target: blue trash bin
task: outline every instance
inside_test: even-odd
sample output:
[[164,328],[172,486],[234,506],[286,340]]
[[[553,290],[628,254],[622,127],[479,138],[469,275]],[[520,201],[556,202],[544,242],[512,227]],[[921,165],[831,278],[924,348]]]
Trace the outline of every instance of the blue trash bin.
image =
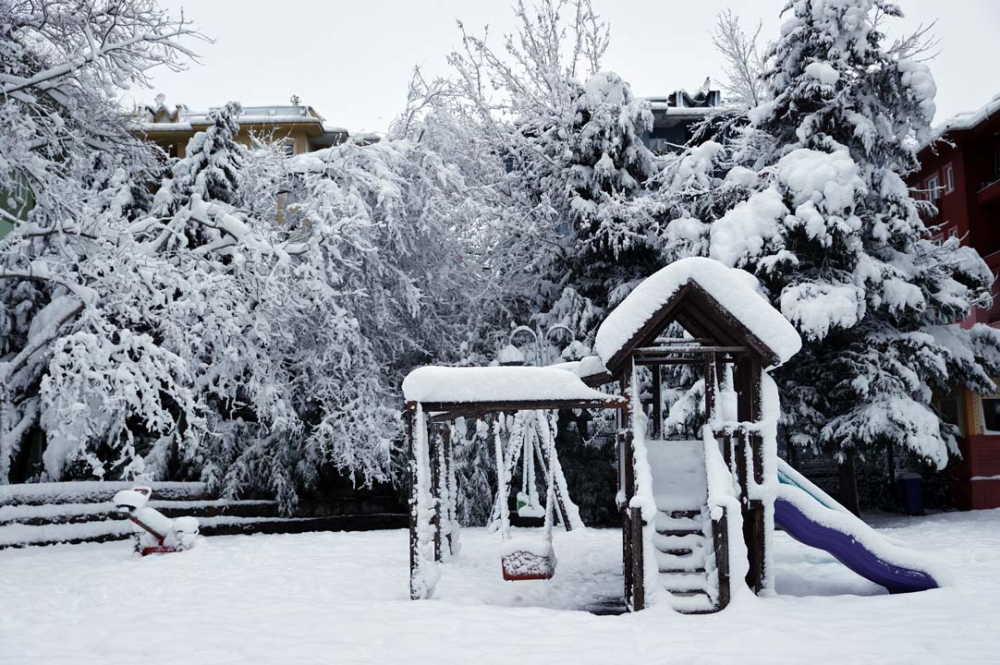
[[918,516],[924,514],[923,501],[923,490],[922,486],[923,480],[920,474],[911,472],[898,475],[898,482],[900,486],[900,493],[902,498],[904,509],[907,515]]

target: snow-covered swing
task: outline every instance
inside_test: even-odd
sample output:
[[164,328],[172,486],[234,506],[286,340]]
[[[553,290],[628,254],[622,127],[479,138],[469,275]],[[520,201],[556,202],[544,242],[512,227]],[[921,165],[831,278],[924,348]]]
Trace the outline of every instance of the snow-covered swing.
[[[506,455],[500,437],[502,417],[494,424],[497,466],[501,480],[497,510],[502,538],[501,559],[506,580],[548,579],[554,570],[554,556],[551,544],[556,506],[567,529],[580,518],[565,506],[566,489],[554,450],[554,433],[545,412],[563,409],[626,408],[628,401],[619,396],[605,394],[585,384],[576,373],[552,367],[501,367],[457,368],[428,366],[413,370],[403,382],[408,428],[409,467],[412,486],[410,504],[410,598],[429,598],[440,576],[440,565],[454,553],[455,532],[454,505],[455,487],[450,440],[452,423],[455,419],[514,413],[517,427],[532,426],[537,434],[538,455],[546,481],[545,529],[540,538],[511,537],[507,497],[511,470],[518,461],[510,446]],[[524,440],[512,442],[523,447]]]
[[[495,436],[498,488],[494,511],[494,520],[501,534],[501,562],[504,580],[513,581],[550,579],[555,571],[556,561],[553,545],[554,504],[556,500],[554,473],[558,461],[554,445],[555,435],[543,411],[521,412],[515,414],[505,455],[498,427]],[[508,501],[512,471],[522,459],[522,488],[517,497],[516,510],[520,518],[543,518],[543,539],[523,536],[514,538],[511,534],[511,522]],[[534,454],[537,450],[543,469],[546,491],[545,508],[539,505],[534,468]],[[561,506],[563,523],[567,529],[571,528],[565,508]]]

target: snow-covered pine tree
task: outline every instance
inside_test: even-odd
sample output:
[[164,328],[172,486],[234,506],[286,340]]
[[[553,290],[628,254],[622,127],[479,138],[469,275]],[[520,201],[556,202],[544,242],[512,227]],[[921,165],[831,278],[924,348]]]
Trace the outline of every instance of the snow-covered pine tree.
[[209,114],[209,126],[203,131],[199,132],[189,141],[184,158],[174,161],[170,166],[170,173],[163,180],[155,196],[152,212],[160,216],[171,216],[188,203],[193,195],[197,195],[203,200],[210,200],[227,204],[236,204],[239,184],[238,175],[245,157],[246,148],[236,142],[235,138],[239,131],[239,116],[243,112],[239,103],[229,102],[225,106],[212,110]]
[[802,352],[778,373],[788,431],[794,444],[822,446],[842,459],[895,446],[941,468],[955,449],[952,427],[941,422],[933,407],[933,396],[961,385],[977,391],[993,391],[991,376],[1000,371],[1000,334],[981,325],[966,329],[955,325],[975,307],[988,301],[993,276],[977,254],[954,239],[934,243],[919,217],[920,205],[902,180],[915,167],[918,142],[925,139],[934,111],[935,84],[927,66],[888,54],[883,35],[872,22],[875,10],[898,17],[899,8],[881,0],[796,0],[788,4],[780,37],[769,52],[767,78],[773,98],[749,112],[751,130],[736,149],[758,173],[739,172],[736,179],[747,183],[752,194],[709,225],[712,258],[755,272],[768,296],[796,326],[806,341]]
[[572,271],[571,285],[600,307],[607,307],[615,289],[649,275],[657,266],[658,253],[655,238],[648,227],[649,217],[635,214],[631,202],[656,171],[652,154],[641,140],[641,134],[652,129],[652,114],[646,101],[635,98],[628,84],[613,72],[597,72],[579,87],[573,103],[573,121],[565,138],[564,161],[565,182],[569,190],[569,205],[576,241],[567,264]]

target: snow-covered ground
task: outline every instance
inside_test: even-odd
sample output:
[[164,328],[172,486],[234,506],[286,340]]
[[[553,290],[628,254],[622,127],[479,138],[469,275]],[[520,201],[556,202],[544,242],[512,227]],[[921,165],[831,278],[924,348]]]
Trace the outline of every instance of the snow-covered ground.
[[597,663],[1000,663],[1000,510],[880,520],[880,531],[951,563],[953,587],[894,597],[846,569],[830,557],[777,534],[777,597],[741,600],[720,615],[682,616],[660,608],[629,616],[598,616],[578,609],[621,597],[619,531],[556,533],[557,573],[552,581],[504,583],[500,576],[497,536],[478,530],[464,530],[462,556],[446,566],[433,600],[416,602],[407,600],[407,537],[404,531],[217,537],[189,552],[143,559],[131,558],[127,542],[0,551],[0,661],[3,665],[66,663],[389,663],[543,663],[547,665]]

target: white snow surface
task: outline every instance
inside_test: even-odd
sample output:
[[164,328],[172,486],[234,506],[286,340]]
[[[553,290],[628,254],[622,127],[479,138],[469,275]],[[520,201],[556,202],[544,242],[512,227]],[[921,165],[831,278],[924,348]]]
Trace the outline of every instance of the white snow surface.
[[715,260],[698,257],[680,259],[661,269],[643,281],[607,317],[598,330],[593,348],[606,364],[658,310],[683,286],[692,282],[696,283],[743,324],[749,331],[776,353],[782,364],[801,349],[801,339],[791,324],[760,295],[756,278],[742,270],[730,268]]
[[407,375],[402,385],[404,395],[407,400],[422,402],[478,402],[482,401],[505,402],[539,400],[599,400],[610,401],[616,398],[587,386],[574,373],[553,367],[450,367],[426,366],[415,369]]
[[188,552],[137,559],[126,542],[0,551],[0,581],[5,595],[0,607],[0,659],[6,665],[225,663],[387,663],[571,665],[662,662],[768,664],[883,663],[903,665],[942,663],[995,663],[1000,644],[996,623],[1000,610],[1000,510],[882,519],[879,531],[952,563],[954,585],[928,592],[893,596],[845,568],[824,552],[802,546],[781,533],[776,534],[776,596],[764,598],[741,597],[722,614],[684,617],[663,606],[621,617],[603,617],[577,610],[621,595],[621,531],[591,529],[554,535],[560,564],[552,581],[503,582],[496,535],[474,528],[463,533],[463,553],[445,567],[433,600],[412,602],[407,599],[407,531],[213,537]]
[[685,441],[647,440],[646,444],[648,461],[651,469],[653,495],[658,511],[689,510],[699,510],[707,501],[707,482],[704,447],[701,440]]
[[831,86],[836,84],[840,77],[840,73],[827,62],[821,62],[817,61],[809,64],[805,68],[805,73],[820,82],[821,84]]

